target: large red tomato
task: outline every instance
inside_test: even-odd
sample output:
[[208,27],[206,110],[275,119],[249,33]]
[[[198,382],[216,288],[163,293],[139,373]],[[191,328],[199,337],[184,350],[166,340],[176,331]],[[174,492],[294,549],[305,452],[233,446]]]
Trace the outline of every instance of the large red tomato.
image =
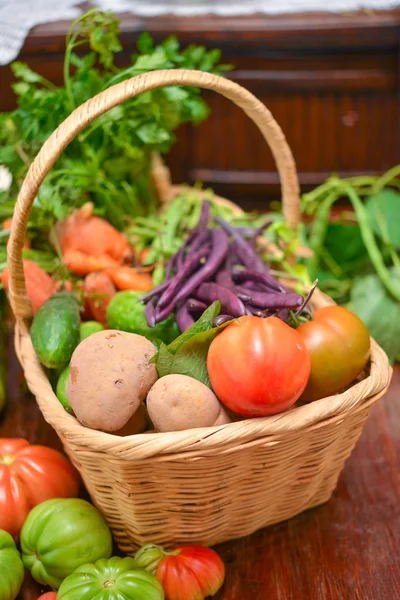
[[48,499],[72,497],[77,496],[79,487],[77,474],[70,463],[62,454],[55,450],[47,447],[36,445],[30,445],[25,439],[0,439],[0,529],[4,529],[14,536],[18,535],[31,509],[38,504]]
[[38,600],[56,600],[57,596],[57,593],[55,592],[47,592],[38,598]]
[[188,545],[180,548],[164,557],[159,564],[156,571],[156,576],[164,590],[166,600],[203,600],[207,597],[216,594],[223,584],[225,576],[225,569],[224,564],[216,552],[209,548],[192,545]]
[[310,359],[300,334],[276,317],[261,318],[253,316],[244,316],[225,328],[211,343],[207,361],[208,372],[213,389],[222,403],[238,414],[257,417],[275,414],[286,410],[299,398],[305,387],[310,373]]
[[311,360],[311,374],[306,388],[302,396],[302,400],[311,401],[335,394],[351,383],[361,372],[367,363],[370,353],[370,339],[368,331],[363,322],[352,312],[342,307],[336,306],[320,308],[314,312],[313,320],[302,325],[297,329],[309,353]]

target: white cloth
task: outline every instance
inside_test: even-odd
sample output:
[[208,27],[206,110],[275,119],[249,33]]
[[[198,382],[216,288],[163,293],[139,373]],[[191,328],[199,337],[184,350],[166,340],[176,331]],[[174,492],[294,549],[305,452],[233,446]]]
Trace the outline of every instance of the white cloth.
[[[399,6],[399,0],[330,0],[327,7],[324,0],[257,0],[93,0],[92,3],[103,9],[109,9],[118,12],[126,12],[143,16],[151,16],[167,14],[174,14],[178,16],[189,16],[211,14],[230,16],[259,13],[272,14],[317,11],[326,10],[332,12],[350,11],[362,8],[377,9],[388,9]],[[8,64],[16,58],[31,28],[37,25],[64,19],[74,19],[82,13],[82,9],[78,7],[82,0],[0,0],[0,65]]]

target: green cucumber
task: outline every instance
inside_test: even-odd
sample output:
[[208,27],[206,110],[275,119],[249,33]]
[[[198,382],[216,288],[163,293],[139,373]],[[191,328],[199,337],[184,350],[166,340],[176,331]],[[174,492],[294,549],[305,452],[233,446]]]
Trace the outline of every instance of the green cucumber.
[[89,321],[82,323],[80,326],[80,341],[82,341],[93,334],[104,330],[104,326],[100,323],[97,321]]
[[78,301],[72,293],[66,292],[61,292],[56,294],[44,303],[38,311],[33,321],[31,329],[31,338],[33,346],[40,361],[44,366],[53,369],[63,368],[69,363],[73,352],[80,341],[80,314]]
[[69,414],[74,415],[74,411],[70,405],[66,392],[66,387],[70,371],[70,366],[67,366],[62,372],[59,377],[57,382],[56,391],[56,395],[58,399],[64,408]]

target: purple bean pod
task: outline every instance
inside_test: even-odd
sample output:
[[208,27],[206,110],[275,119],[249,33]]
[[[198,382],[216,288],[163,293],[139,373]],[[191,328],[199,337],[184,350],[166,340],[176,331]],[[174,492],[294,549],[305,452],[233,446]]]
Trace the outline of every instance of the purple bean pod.
[[210,219],[210,210],[211,206],[210,201],[206,200],[204,202],[203,200],[201,212],[198,224],[196,228],[200,231],[206,228]]
[[194,324],[195,320],[193,318],[190,314],[188,308],[187,304],[186,302],[179,306],[176,312],[176,321],[179,328],[182,333],[187,330],[190,326]]
[[205,244],[209,241],[210,235],[210,230],[206,230],[199,233],[193,238],[192,242],[188,246],[188,250],[187,257],[188,257],[198,250],[202,248],[204,244]]
[[162,295],[158,303],[158,308],[161,309],[170,303],[179,287],[197,268],[203,259],[207,258],[210,251],[210,246],[208,245],[200,249],[195,253],[188,257],[171,283]]
[[238,294],[241,299],[243,299],[242,295],[247,295],[248,299],[245,301],[253,306],[265,309],[270,309],[287,308],[294,309],[299,307],[303,302],[303,297],[299,294],[292,292],[283,293],[273,292],[252,292],[248,290],[242,290],[238,286]]
[[267,269],[265,264],[252,246],[243,237],[237,230],[228,223],[219,217],[215,217],[215,221],[231,236],[232,236],[236,243],[235,249],[241,262],[247,267],[261,273],[265,273]]
[[147,325],[152,328],[155,327],[156,323],[155,312],[155,308],[153,302],[153,300],[150,300],[147,304],[145,310],[145,314]]
[[186,302],[189,312],[203,312],[207,309],[209,305],[196,299],[197,298],[189,298]]
[[234,317],[230,315],[223,314],[219,314],[214,320],[214,325],[217,327],[225,323],[234,319]]
[[269,273],[262,273],[255,271],[233,267],[233,280],[236,282],[252,281],[258,283],[266,285],[269,289],[275,290],[279,292],[283,292],[287,290],[280,282]]
[[161,284],[155,288],[154,288],[141,297],[138,301],[141,302],[146,302],[152,298],[156,296],[161,294],[174,280],[174,278],[172,278],[168,280],[167,279]]
[[205,302],[211,303],[217,300],[220,302],[223,313],[230,314],[237,318],[246,314],[245,306],[242,301],[231,291],[213,282],[205,282],[200,285],[196,291],[196,297]]

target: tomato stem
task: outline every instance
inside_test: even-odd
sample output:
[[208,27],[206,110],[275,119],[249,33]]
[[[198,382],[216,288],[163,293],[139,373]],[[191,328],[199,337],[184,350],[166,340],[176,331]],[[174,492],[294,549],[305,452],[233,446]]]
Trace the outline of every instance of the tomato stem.
[[0,457],[0,463],[8,465],[11,465],[13,462],[15,457],[10,455],[6,455],[2,457]]

